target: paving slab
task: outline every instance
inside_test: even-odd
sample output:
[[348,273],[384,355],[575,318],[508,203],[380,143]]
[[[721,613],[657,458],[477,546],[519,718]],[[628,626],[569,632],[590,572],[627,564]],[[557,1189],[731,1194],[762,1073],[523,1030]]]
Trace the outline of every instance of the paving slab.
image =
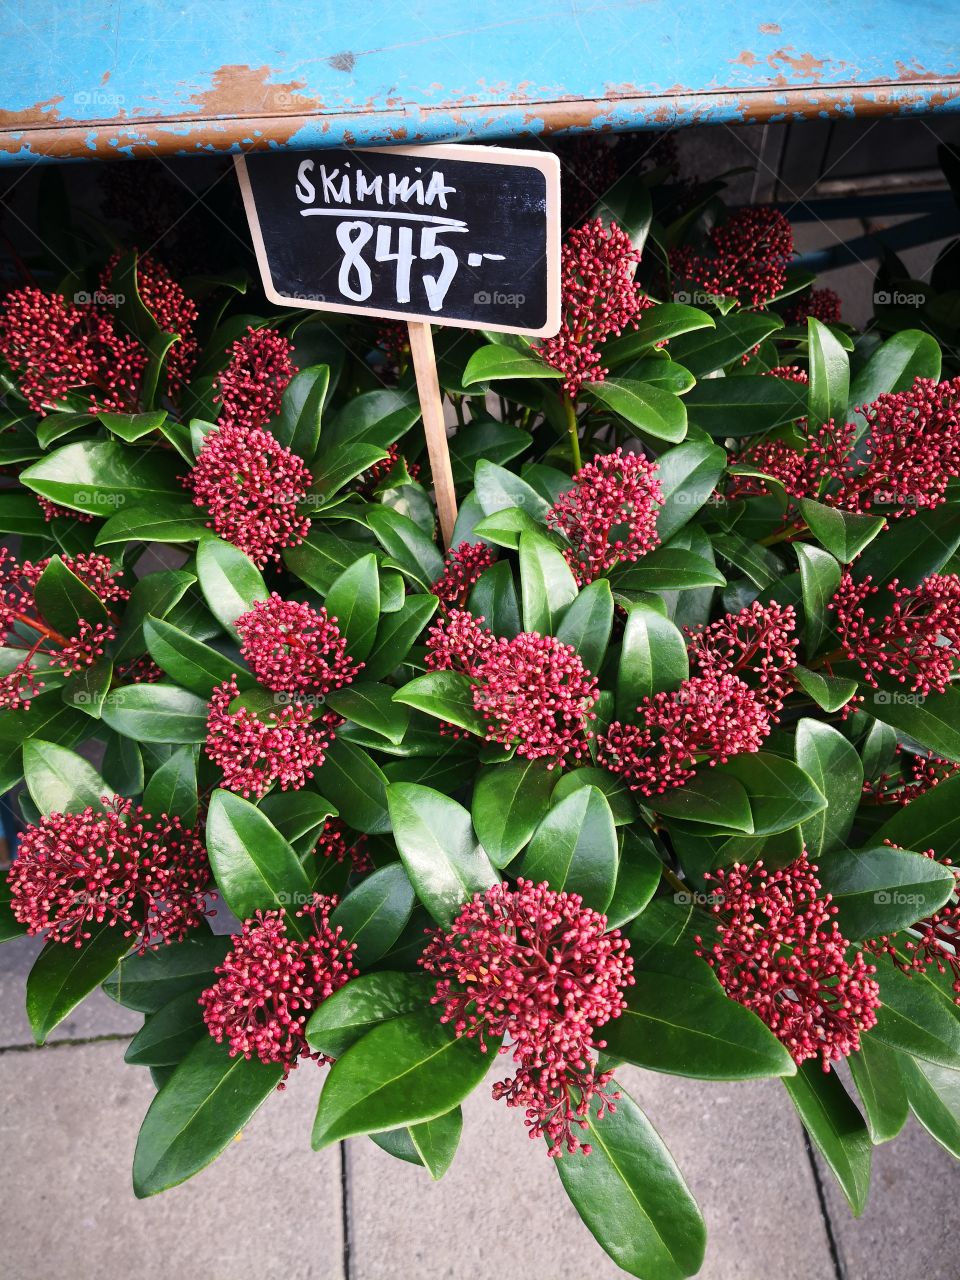
[[[25,1010],[25,983],[32,963],[43,947],[40,938],[21,937],[0,944],[0,1048],[19,1045],[33,1045],[33,1037]],[[50,1034],[49,1041],[82,1040],[108,1035],[132,1036],[143,1024],[143,1015],[119,1005],[97,988]]]
[[343,1252],[340,1155],[337,1147],[316,1154],[310,1150],[310,1132],[321,1081],[321,1071],[309,1063],[292,1073],[287,1089],[269,1099],[238,1140],[214,1164],[186,1184],[143,1202],[133,1198],[130,1170],[138,1129],[153,1094],[148,1071],[124,1066],[122,1041],[0,1052],[0,1147],[4,1154],[2,1274],[9,1280],[39,1280],[64,1275],[76,1280],[275,1280],[343,1280]]
[[[599,1248],[567,1199],[542,1144],[528,1140],[520,1113],[492,1100],[483,1086],[464,1105],[464,1134],[456,1161],[442,1182],[432,1184],[424,1170],[399,1162],[367,1140],[350,1140],[347,1155],[351,1280],[405,1280],[414,1275],[436,1280],[468,1280],[494,1273],[530,1280],[608,1280],[625,1275]],[[704,1280],[833,1280],[834,1272],[814,1181],[792,1106],[778,1083],[706,1084],[626,1069],[618,1073],[634,1098],[643,1106],[673,1152],[707,1219],[709,1237]]]
[[896,1139],[873,1149],[873,1169],[868,1204],[861,1218],[854,1219],[831,1173],[818,1157],[825,1197],[846,1280],[879,1280],[883,1277],[914,1276],[929,1280],[957,1280],[960,1264],[957,1259],[955,1219],[960,1180],[956,1161],[912,1119]]

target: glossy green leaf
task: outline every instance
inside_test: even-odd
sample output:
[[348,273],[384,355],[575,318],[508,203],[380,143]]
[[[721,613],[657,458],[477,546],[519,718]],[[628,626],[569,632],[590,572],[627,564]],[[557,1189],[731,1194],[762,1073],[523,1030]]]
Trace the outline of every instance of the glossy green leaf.
[[658,692],[676,690],[689,675],[689,664],[686,645],[683,635],[673,623],[654,610],[639,605],[630,609],[624,629],[616,685],[616,713],[623,720],[632,721],[642,699]]
[[919,1122],[935,1140],[956,1158],[960,1160],[960,1071],[949,1069],[926,1061],[915,1061],[905,1055],[899,1055],[899,1065],[905,1081],[910,1107]]
[[197,549],[196,564],[200,588],[212,613],[228,632],[236,634],[235,625],[237,618],[251,609],[256,602],[266,600],[269,595],[262,576],[249,557],[231,544],[217,538],[210,537],[203,540]]
[[476,834],[494,866],[500,868],[506,867],[528,842],[548,809],[554,778],[543,761],[516,758],[503,764],[480,770],[474,786],[471,815]]
[[565,644],[572,645],[586,668],[593,673],[599,671],[609,643],[613,621],[614,605],[609,583],[606,579],[598,579],[585,586],[565,610],[555,633],[558,640]]
[[101,717],[109,727],[140,742],[175,744],[203,742],[206,737],[207,705],[205,700],[187,690],[168,684],[134,684],[115,688],[105,697]]
[[909,1106],[906,1088],[898,1062],[899,1055],[867,1033],[862,1037],[859,1051],[849,1055],[848,1060],[852,1077],[860,1097],[872,1143],[877,1145],[890,1140],[898,1135],[907,1119]]
[[799,499],[799,508],[810,530],[826,550],[844,565],[853,561],[882,529],[885,522],[884,517],[854,514],[807,499]]
[[612,367],[626,360],[652,350],[663,342],[697,330],[715,329],[715,321],[708,312],[682,303],[661,303],[641,313],[637,320],[637,328],[624,334],[621,338],[606,343],[604,347],[604,358]]
[[170,756],[154,773],[145,786],[143,799],[144,807],[154,815],[163,814],[178,817],[185,826],[192,827],[196,824],[198,805],[198,794],[196,760],[193,749],[187,745],[174,751]]
[[551,807],[540,823],[531,839],[523,860],[523,876],[534,883],[548,882],[551,888],[579,894],[587,905],[602,913],[612,899],[617,876],[618,860],[618,842],[612,813],[603,793],[595,787],[583,786]]
[[496,635],[512,638],[521,630],[520,610],[511,565],[505,561],[499,561],[484,571],[477,583],[473,587],[468,598],[468,608],[476,616],[483,616],[485,623]]
[[216,687],[234,678],[240,691],[254,687],[255,681],[239,660],[226,657],[211,646],[197,640],[167,621],[148,616],[144,621],[144,636],[148,651],[161,670],[180,685],[207,700]]
[[330,382],[330,368],[323,364],[301,369],[288,384],[283,394],[280,411],[270,424],[271,434],[294,453],[309,462],[315,455],[320,441],[322,413]]
[[837,918],[843,934],[852,939],[866,939],[892,933],[936,912],[951,896],[955,879],[950,869],[921,854],[882,846],[843,852],[822,860],[818,875],[825,890],[833,895],[833,900],[839,911]]
[[415,522],[407,517],[381,506],[370,509],[367,518],[368,523],[394,564],[421,586],[427,589],[443,574],[443,558],[433,542]]
[[463,1122],[461,1108],[457,1106],[440,1117],[411,1126],[407,1130],[414,1148],[433,1180],[440,1180],[448,1170],[455,1156],[462,1132]]
[[331,692],[326,697],[326,705],[332,710],[354,723],[381,735],[394,744],[402,743],[409,723],[409,712],[398,702],[393,700],[394,688],[371,681],[362,681]]
[[31,797],[42,815],[53,813],[78,813],[89,807],[98,811],[102,809],[104,799],[110,799],[115,794],[89,762],[65,747],[38,738],[24,742],[23,753],[25,782]]
[[601,381],[584,384],[583,391],[587,398],[604,405],[647,436],[677,444],[685,438],[687,426],[687,415],[683,400],[671,392],[646,382],[625,378],[609,376]]
[[324,602],[328,613],[346,638],[348,654],[355,661],[361,661],[368,656],[375,642],[380,612],[380,582],[376,556],[371,553],[363,557],[337,577],[329,589]]
[[884,585],[896,578],[900,587],[915,587],[928,575],[941,569],[960,547],[960,504],[946,503],[932,509],[922,509],[906,518],[892,521],[887,529],[882,530],[853,565],[851,571],[859,582],[869,574],[875,584]]
[[[878,844],[887,841],[902,848],[914,846],[922,850],[932,848],[939,859],[950,858],[955,864],[960,858],[960,776],[953,776],[914,799],[908,806],[899,808],[876,833],[875,838]],[[876,772],[881,772],[885,762],[881,762]],[[875,772],[864,770],[870,778]]]
[[231,936],[194,933],[183,941],[142,954],[133,954],[124,958],[103,983],[103,990],[112,999],[123,1006],[146,1013],[155,1012],[179,995],[187,993],[197,996],[216,981],[214,970],[223,960],[232,945]]
[[821,854],[832,850],[845,842],[861,799],[863,780],[863,768],[857,751],[839,731],[821,721],[806,718],[799,721],[796,733],[796,762],[826,798],[827,805],[801,825],[805,846],[811,861],[819,862]]
[[726,585],[726,579],[711,562],[688,550],[672,547],[665,547],[652,552],[645,556],[637,563],[615,569],[610,576],[614,591],[632,590],[654,592],[680,590]]
[[849,1096],[835,1071],[824,1073],[819,1062],[809,1060],[800,1065],[796,1075],[784,1080],[784,1084],[812,1140],[833,1172],[854,1215],[859,1217],[865,1208],[869,1189],[872,1153],[869,1134],[861,1114]]
[[362,969],[374,963],[390,950],[399,937],[411,915],[415,901],[414,892],[402,864],[392,863],[369,874],[344,897],[331,915],[331,926],[342,926],[345,937],[357,945],[353,961]]
[[807,410],[805,387],[780,378],[746,377],[725,377],[700,381],[683,399],[690,422],[715,437],[723,439],[732,433],[739,437],[755,435],[776,429],[804,416]]
[[960,1069],[960,1014],[952,1001],[952,995],[927,972],[904,973],[894,965],[890,956],[880,956],[876,962],[882,1004],[870,1035],[884,1044],[909,1054],[916,1058],[955,1070]]
[[131,939],[124,936],[124,928],[90,924],[91,937],[80,948],[49,940],[32,966],[26,982],[26,1009],[35,1041],[39,1046],[45,1043],[51,1031],[65,1019],[81,1001],[113,972],[121,958],[131,949]]
[[[607,770],[589,765],[584,765],[566,770],[556,781],[551,799],[554,805],[582,787],[593,786],[603,793],[610,807],[616,827],[627,826],[636,821],[637,811],[631,793],[621,778]],[[556,770],[552,776],[556,779]]]
[[178,1185],[210,1164],[242,1129],[283,1078],[281,1065],[265,1064],[256,1058],[230,1057],[227,1047],[205,1035],[192,1049],[154,1099],[141,1126],[134,1158],[133,1177],[135,1195],[141,1199]]
[[349,399],[324,426],[323,433],[324,448],[329,449],[346,443],[361,442],[379,445],[384,448],[395,441],[420,418],[420,407],[415,391],[390,388],[383,388]]
[[124,1056],[124,1061],[130,1065],[171,1066],[178,1064],[200,1038],[209,1034],[203,1020],[203,1011],[195,995],[186,991],[147,1017],[142,1028],[132,1039]]
[[758,835],[773,835],[805,822],[826,808],[826,800],[812,779],[794,763],[767,751],[739,755],[712,770],[722,784],[733,778],[744,787],[748,795],[752,819],[752,833]]
[[800,689],[807,693],[818,706],[831,713],[838,711],[847,704],[856,692],[858,687],[857,681],[846,678],[824,676],[820,671],[813,671],[799,665],[791,671],[791,677]]
[[936,755],[960,762],[960,690],[952,687],[941,694],[933,693],[926,696],[909,692],[903,685],[884,677],[880,679],[881,689],[861,688],[863,699],[862,710],[891,726],[901,734],[909,736]]
[[60,557],[55,555],[51,558],[36,583],[34,595],[39,612],[45,621],[65,637],[71,637],[77,634],[79,624],[83,619],[92,624],[107,622],[107,612],[100,598],[66,566]]
[[[716,317],[715,328],[685,334],[671,342],[670,353],[673,359],[686,367],[700,379],[729,365],[783,326],[782,320],[772,312],[761,314],[735,310],[728,315]],[[657,307],[648,314],[656,315]]]
[[845,423],[850,381],[849,360],[846,352],[826,324],[811,316],[807,318],[809,379],[808,394],[808,419],[811,429],[818,428],[830,420]]
[[489,517],[507,508],[518,507],[543,525],[550,505],[535,489],[524,480],[510,471],[487,460],[482,460],[477,463],[474,480],[476,496],[485,516]]
[[727,458],[725,450],[717,445],[701,440],[690,440],[663,453],[657,460],[657,478],[663,493],[663,501],[656,524],[661,541],[665,542],[692,519],[711,497],[726,466]]
[[456,1107],[481,1081],[488,1071],[490,1056],[482,1053],[474,1039],[456,1037],[451,1028],[440,1023],[435,1011],[428,1006],[375,1025],[349,1048],[332,1066],[321,1095],[313,1131],[312,1145],[317,1150],[350,1136],[386,1130],[432,1120]]
[[472,696],[473,684],[467,676],[451,671],[432,671],[409,682],[392,695],[397,703],[412,707],[424,713],[463,728],[480,737],[485,737],[487,726],[483,716],[476,710]]
[[183,490],[179,477],[184,464],[171,454],[132,448],[112,440],[74,442],[46,455],[20,473],[20,480],[26,487],[60,505],[102,518],[114,515],[121,506],[148,502],[156,498],[182,498]]
[[707,1233],[697,1205],[666,1146],[632,1098],[623,1089],[615,1111],[598,1118],[598,1101],[592,1100],[587,1129],[581,1138],[593,1148],[590,1154],[565,1154],[554,1163],[565,1190],[583,1221],[605,1251],[622,1270],[642,1280],[681,1280],[698,1272],[703,1260]]
[[879,346],[851,383],[848,404],[848,415],[861,404],[869,404],[882,393],[908,390],[917,376],[940,380],[941,356],[939,345],[931,335],[920,330],[906,329],[896,334]]
[[472,482],[476,465],[480,459],[487,459],[499,465],[505,464],[531,447],[531,437],[528,432],[510,424],[492,420],[473,420],[466,426],[458,429],[457,433],[449,442],[449,447],[454,480],[456,484],[468,485]]
[[840,566],[834,557],[820,547],[798,543],[795,546],[800,571],[804,619],[804,643],[806,656],[809,660],[817,655],[830,632],[831,616],[827,606],[840,584],[841,574]]
[[569,567],[561,552],[545,536],[529,531],[521,534],[519,548],[521,606],[524,629],[547,635],[554,635],[564,610],[576,599],[578,592],[577,584]]
[[314,783],[336,807],[341,817],[348,826],[366,834],[382,834],[390,830],[390,820],[386,804],[386,778],[382,770],[364,749],[338,737],[326,751],[324,764],[315,776]]
[[438,598],[432,595],[409,595],[401,608],[393,612],[381,615],[373,648],[365,661],[364,674],[371,679],[380,680],[391,674],[394,669],[406,659],[414,642],[429,622],[438,607]]
[[395,783],[387,788],[387,797],[395,840],[406,870],[421,902],[440,925],[449,926],[463,904],[476,892],[483,892],[498,882],[498,874],[474,832],[469,813],[454,800],[430,788],[413,784]]
[[562,379],[564,375],[558,370],[548,365],[534,352],[525,353],[499,343],[495,343],[480,348],[470,358],[462,374],[462,383],[466,388],[477,384],[507,379]]
[[135,583],[127,602],[114,647],[114,656],[117,664],[135,659],[146,653],[146,645],[143,634],[143,623],[146,616],[165,617],[181,601],[188,590],[196,581],[194,575],[184,571],[159,571],[148,575]]
[[96,536],[96,545],[101,546],[127,542],[156,542],[165,543],[196,542],[209,536],[205,515],[201,509],[191,503],[171,498],[162,501],[158,499],[143,505],[126,505],[106,521]]
[[307,1023],[305,1034],[312,1049],[338,1059],[344,1051],[374,1026],[404,1014],[423,1010],[434,992],[434,982],[424,973],[395,972],[386,970],[353,978],[321,1003],[312,1013]]
[[663,795],[651,798],[651,807],[668,818],[676,818],[688,822],[748,833],[753,833],[753,818],[747,790],[733,778],[718,778],[716,769],[704,769],[682,786],[667,791]]

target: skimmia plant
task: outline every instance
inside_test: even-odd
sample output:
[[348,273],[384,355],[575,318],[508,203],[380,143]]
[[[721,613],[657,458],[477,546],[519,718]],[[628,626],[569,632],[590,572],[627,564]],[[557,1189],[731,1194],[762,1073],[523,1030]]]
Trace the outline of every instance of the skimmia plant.
[[544,343],[456,330],[436,334],[460,513],[450,549],[439,546],[407,355],[399,334],[295,315],[246,314],[236,279],[178,282],[153,259],[130,252],[91,266],[82,304],[30,284],[0,306],[6,400],[0,530],[13,536],[0,564],[0,775],[27,824],[2,902],[2,934],[45,937],[25,994],[38,1044],[96,987],[145,1016],[126,1061],[151,1072],[157,1091],[136,1144],[134,1187],[148,1197],[203,1170],[295,1069],[317,1073],[316,1148],[360,1134],[440,1178],[456,1155],[464,1098],[477,1087],[514,1109],[591,1231],[627,1273],[658,1280],[695,1274],[704,1254],[704,1223],[678,1168],[622,1079],[630,1065],[708,1081],[779,1077],[856,1214],[866,1204],[872,1146],[896,1137],[911,1109],[939,1143],[960,1156],[960,974],[956,860],[960,842],[960,390],[925,331],[855,334],[840,322],[837,299],[795,271],[789,223],[769,208],[726,213],[711,188],[650,191],[641,178],[567,236],[562,331]]

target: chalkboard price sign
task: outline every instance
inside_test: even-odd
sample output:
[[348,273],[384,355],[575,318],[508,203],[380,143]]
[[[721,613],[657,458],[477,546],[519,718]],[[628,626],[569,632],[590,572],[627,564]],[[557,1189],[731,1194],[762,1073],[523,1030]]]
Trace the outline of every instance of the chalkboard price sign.
[[552,335],[559,327],[559,165],[553,155],[502,148],[444,145],[433,147],[252,154],[235,160],[266,294],[278,304],[542,336]]

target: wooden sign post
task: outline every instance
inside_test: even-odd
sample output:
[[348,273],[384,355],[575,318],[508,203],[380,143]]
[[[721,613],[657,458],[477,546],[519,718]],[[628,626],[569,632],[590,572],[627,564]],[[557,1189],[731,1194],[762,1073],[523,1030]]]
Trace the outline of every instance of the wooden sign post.
[[266,296],[279,305],[406,320],[444,546],[450,545],[457,509],[430,324],[550,337],[560,326],[559,267],[559,164],[550,153],[456,144],[429,147],[252,154],[235,160]]

